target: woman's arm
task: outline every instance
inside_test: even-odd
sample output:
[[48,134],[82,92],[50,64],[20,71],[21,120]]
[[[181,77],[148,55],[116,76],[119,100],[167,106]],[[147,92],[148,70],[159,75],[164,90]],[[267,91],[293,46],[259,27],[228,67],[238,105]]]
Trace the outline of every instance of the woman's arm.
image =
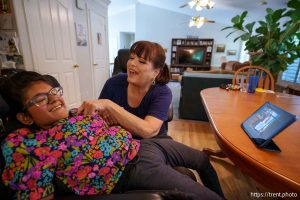
[[92,100],[84,101],[77,112],[82,113],[85,115],[88,115],[97,112],[107,121],[111,123],[117,123],[135,135],[144,138],[150,138],[155,136],[158,134],[163,122],[163,121],[155,117],[148,115],[143,119],[136,116],[127,111],[122,107],[108,99],[101,99],[97,100]]

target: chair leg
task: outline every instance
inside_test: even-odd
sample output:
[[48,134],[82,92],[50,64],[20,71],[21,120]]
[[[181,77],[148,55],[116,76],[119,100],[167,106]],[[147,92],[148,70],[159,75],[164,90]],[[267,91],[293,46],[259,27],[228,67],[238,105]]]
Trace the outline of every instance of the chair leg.
[[221,150],[213,150],[209,148],[203,148],[203,149],[202,151],[209,156],[213,156],[221,158],[225,158],[228,156]]

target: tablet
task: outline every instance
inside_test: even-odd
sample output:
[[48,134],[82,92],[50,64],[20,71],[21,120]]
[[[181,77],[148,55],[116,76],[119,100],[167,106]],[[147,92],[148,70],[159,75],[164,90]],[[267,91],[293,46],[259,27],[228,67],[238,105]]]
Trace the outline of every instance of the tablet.
[[284,129],[297,120],[297,116],[290,113],[284,110],[269,102],[266,102],[248,118],[241,125],[244,130],[250,138],[258,147],[273,151],[280,151],[279,147],[271,139]]

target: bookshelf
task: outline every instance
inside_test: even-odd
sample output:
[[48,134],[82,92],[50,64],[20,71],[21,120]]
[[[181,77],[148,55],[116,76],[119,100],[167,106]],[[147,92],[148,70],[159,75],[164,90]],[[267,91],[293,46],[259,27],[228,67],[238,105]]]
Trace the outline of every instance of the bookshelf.
[[[214,39],[187,38],[172,38],[171,53],[170,71],[172,75],[178,74],[182,74],[186,69],[193,70],[210,70],[212,53],[213,49]],[[186,53],[189,54],[191,55],[185,55]]]

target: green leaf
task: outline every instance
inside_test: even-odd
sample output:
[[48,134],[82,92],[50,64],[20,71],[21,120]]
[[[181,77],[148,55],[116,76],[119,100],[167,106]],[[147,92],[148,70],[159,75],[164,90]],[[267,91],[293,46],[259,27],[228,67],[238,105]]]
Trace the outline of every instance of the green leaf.
[[299,20],[300,20],[300,8],[298,8],[298,9],[292,12],[291,13],[291,18],[293,22],[295,22]]
[[221,30],[221,31],[233,28],[232,26],[227,26],[229,27],[226,27],[222,29]]
[[231,19],[231,21],[234,25],[235,24],[239,23],[240,19],[240,16],[238,15],[236,16]]
[[268,32],[267,27],[260,27],[256,29],[256,32],[262,34],[267,34]]
[[241,40],[245,41],[249,39],[251,36],[251,34],[250,33],[246,33],[242,35],[241,36]]
[[272,14],[273,12],[274,11],[270,8],[267,8],[266,11],[268,14]]
[[235,42],[242,37],[240,36],[236,38],[235,37],[234,42]]
[[287,9],[280,9],[276,10],[273,14],[272,17],[273,22],[276,22],[280,20],[282,16],[282,13]]
[[245,20],[243,19],[246,17],[248,13],[249,12],[245,11],[241,14],[241,20]]
[[235,30],[231,32],[227,35],[226,34],[226,38],[230,36],[232,34],[238,31],[239,30]]
[[255,24],[255,22],[251,22],[253,23],[249,23],[245,25],[245,28],[249,31],[247,32],[252,33],[253,29],[253,27]]
[[280,40],[278,41],[282,42],[292,35],[299,31],[300,27],[300,21],[296,22],[298,23],[293,24],[287,28],[286,29],[282,34],[280,37]]
[[296,9],[300,7],[300,1],[298,0],[290,0],[287,4],[288,7],[291,8],[295,8]]

